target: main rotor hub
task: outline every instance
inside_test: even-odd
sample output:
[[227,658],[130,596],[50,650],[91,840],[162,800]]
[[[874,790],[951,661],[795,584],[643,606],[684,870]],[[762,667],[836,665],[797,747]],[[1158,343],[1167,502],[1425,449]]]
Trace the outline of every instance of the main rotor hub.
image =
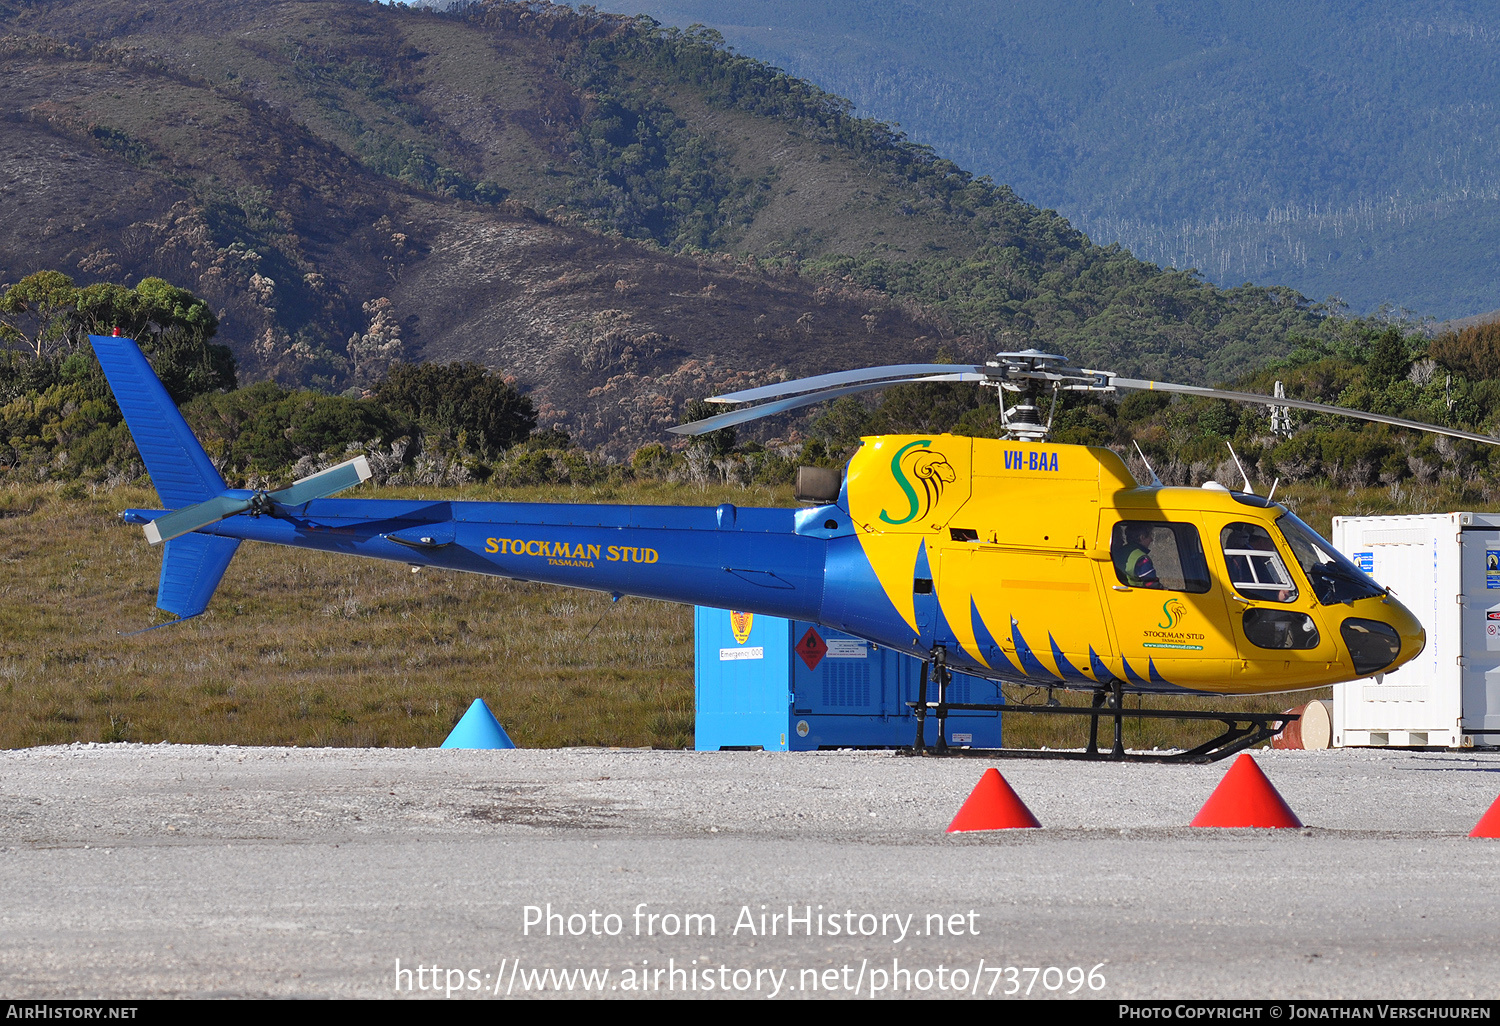
[[1007,372],[1007,376],[1016,373],[1034,373],[1064,367],[1069,361],[1067,357],[1048,353],[1033,348],[1022,351],[998,353],[993,361],[987,361],[986,366],[1002,368]]
[[[1111,388],[1108,373],[1085,369],[1072,369],[1066,357],[1034,349],[999,353],[985,365],[996,370],[986,383],[996,388],[1000,395],[1004,439],[1034,442],[1045,441],[1050,433],[1059,393],[1063,390],[1107,390]],[[1044,387],[1052,392],[1052,401],[1044,423],[1038,404]],[[1021,400],[1013,407],[1005,407],[1005,391],[1022,392]]]

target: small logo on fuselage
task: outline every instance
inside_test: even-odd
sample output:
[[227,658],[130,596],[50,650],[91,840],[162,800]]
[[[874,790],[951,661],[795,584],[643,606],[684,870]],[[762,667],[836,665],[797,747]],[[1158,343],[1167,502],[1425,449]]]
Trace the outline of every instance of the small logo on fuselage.
[[1162,608],[1166,622],[1159,623],[1158,627],[1163,630],[1171,630],[1178,626],[1187,613],[1185,605],[1179,600],[1174,598],[1166,601]]

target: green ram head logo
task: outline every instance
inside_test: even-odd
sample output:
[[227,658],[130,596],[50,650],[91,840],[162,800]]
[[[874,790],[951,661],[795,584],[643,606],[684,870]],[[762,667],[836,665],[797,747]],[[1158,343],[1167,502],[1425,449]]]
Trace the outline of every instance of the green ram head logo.
[[1173,598],[1164,602],[1163,607],[1165,622],[1159,623],[1158,627],[1163,630],[1170,630],[1178,625],[1186,614],[1187,610],[1184,604],[1179,599]]
[[[894,479],[905,495],[910,505],[909,511],[901,519],[893,519],[887,510],[881,510],[880,520],[894,526],[908,523],[926,514],[939,502],[945,485],[956,481],[956,471],[941,453],[926,451],[931,445],[931,440],[924,439],[912,442],[902,448],[893,456],[890,466]],[[923,490],[918,495],[917,486]]]

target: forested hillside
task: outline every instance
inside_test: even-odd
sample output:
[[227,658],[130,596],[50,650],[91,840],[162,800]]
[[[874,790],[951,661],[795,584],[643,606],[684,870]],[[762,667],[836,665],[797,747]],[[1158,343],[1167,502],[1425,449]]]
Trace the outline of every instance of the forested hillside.
[[621,458],[677,420],[684,401],[742,381],[948,353],[961,359],[1034,344],[1115,369],[1190,380],[1220,379],[1289,351],[1291,333],[1314,331],[1322,313],[1291,289],[1218,288],[1095,244],[1060,217],[851,111],[846,101],[719,46],[713,34],[671,32],[641,20],[495,0],[446,13],[344,0],[215,0],[147,9],[123,0],[0,1],[0,96],[7,112],[0,184],[8,215],[0,224],[0,284],[52,269],[77,283],[133,286],[153,276],[205,299],[245,381],[364,394],[397,362],[472,360],[513,381],[535,401],[539,423]]
[[[81,494],[83,484],[134,482],[144,471],[85,336],[118,330],[137,339],[217,466],[236,486],[284,482],[362,452],[381,484],[618,486],[641,481],[759,487],[788,485],[798,465],[840,466],[867,435],[919,431],[997,437],[1002,427],[993,391],[972,384],[900,386],[816,408],[807,414],[806,435],[761,442],[766,424],[753,425],[748,438],[728,428],[669,446],[649,441],[621,459],[581,446],[557,428],[537,430],[537,407],[509,382],[476,363],[392,364],[369,389],[340,396],[263,381],[240,387],[230,350],[213,341],[219,322],[202,299],[157,278],[132,288],[102,283],[79,287],[58,271],[39,272],[0,292],[0,379],[0,482],[62,481],[65,494]],[[1272,426],[1266,408],[1148,391],[1124,396],[1064,393],[1053,434],[1059,442],[1108,446],[1128,459],[1143,482],[1156,473],[1169,484],[1241,483],[1231,443],[1244,465],[1262,478],[1309,485],[1313,495],[1387,485],[1394,509],[1411,504],[1410,484],[1438,505],[1489,503],[1499,494],[1500,448],[1323,416],[1296,416],[1294,425]],[[1431,339],[1393,324],[1328,317],[1310,334],[1292,334],[1292,353],[1233,383],[1241,389],[1269,395],[1279,381],[1296,397],[1472,430],[1500,433],[1500,324],[1474,326]],[[719,411],[695,399],[682,414],[693,420]]]
[[1165,0],[1129,4],[1103,0],[1018,0],[997,5],[944,0],[639,0],[610,9],[647,13],[668,25],[714,26],[734,47],[851,98],[863,114],[900,122],[908,133],[976,173],[988,173],[1034,203],[1056,208],[1097,241],[1121,243],[1144,260],[1201,271],[1219,284],[1282,283],[1318,299],[1339,293],[1361,313],[1388,301],[1445,320],[1500,307],[1500,253],[1494,243],[1500,223],[1500,8],[1480,0],[1398,0],[1374,5],[1306,0],[1253,5],[1222,0]]

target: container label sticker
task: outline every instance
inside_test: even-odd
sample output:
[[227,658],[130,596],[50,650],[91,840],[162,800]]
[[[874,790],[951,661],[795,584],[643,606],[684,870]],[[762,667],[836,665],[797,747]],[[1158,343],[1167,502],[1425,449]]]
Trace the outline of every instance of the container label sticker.
[[829,651],[829,644],[810,626],[795,647],[797,654],[804,662],[810,670],[815,670],[817,666]]
[[832,659],[864,659],[868,657],[868,646],[865,641],[854,639],[828,639],[826,657]]
[[1359,569],[1366,574],[1373,574],[1373,552],[1356,552],[1354,555],[1354,560]]
[[1486,589],[1500,589],[1500,549],[1486,549]]
[[719,661],[756,660],[764,659],[764,649],[761,645],[755,647],[723,648],[719,649]]
[[753,614],[751,613],[731,610],[729,614],[732,633],[738,645],[745,645],[753,627]]

